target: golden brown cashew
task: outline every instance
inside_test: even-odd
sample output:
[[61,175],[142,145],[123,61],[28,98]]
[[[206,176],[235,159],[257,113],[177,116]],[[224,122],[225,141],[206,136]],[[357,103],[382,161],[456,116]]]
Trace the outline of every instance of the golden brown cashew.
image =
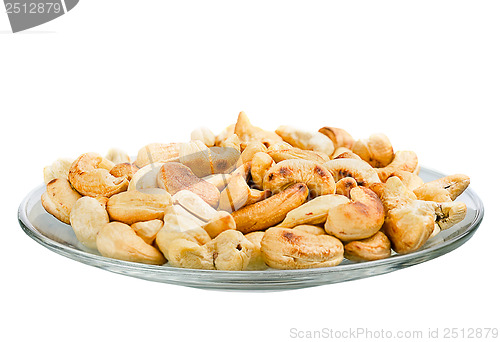
[[350,177],[355,179],[358,185],[365,186],[375,183],[379,183],[380,180],[375,169],[370,165],[366,162],[362,160],[353,159],[349,158],[340,158],[338,159],[331,160],[323,165],[333,176],[336,182],[345,177]]
[[329,209],[327,219],[324,228],[327,233],[333,235],[343,241],[349,241],[363,239],[367,238],[375,234],[382,226],[384,222],[384,208],[382,202],[372,190],[364,187],[354,187],[350,193],[351,201],[348,203],[340,204]]
[[59,220],[67,224],[70,224],[70,213],[77,200],[81,198],[81,195],[72,188],[68,180],[64,178],[57,178],[49,181],[46,187],[46,191],[41,198],[41,203],[45,210]]
[[381,133],[376,134],[372,134],[368,139],[358,140],[355,142],[352,148],[352,151],[359,156],[373,167],[379,168],[384,167],[391,163],[394,157],[394,153],[392,145],[390,141],[386,135]]
[[129,187],[130,185],[130,181],[135,173],[138,171],[138,167],[133,164],[126,162],[122,163],[116,164],[114,166],[109,172],[112,176],[119,178],[120,177],[126,177],[126,178],[129,182]]
[[281,191],[291,184],[298,183],[302,183],[306,184],[312,197],[328,194],[335,194],[335,181],[331,173],[323,165],[306,160],[291,159],[282,161],[271,167],[265,174],[263,182],[263,189],[268,189],[275,193]]
[[350,177],[346,177],[341,179],[336,183],[336,192],[338,195],[342,195],[348,198],[350,198],[350,193],[352,189],[358,186],[356,181],[354,178]]
[[360,240],[352,241],[344,245],[344,256],[348,259],[354,261],[366,261],[377,260],[386,258],[390,257],[391,253],[391,246],[390,241],[387,237],[383,232],[380,231],[375,234],[369,238]]
[[354,140],[350,134],[346,131],[344,129],[332,127],[324,127],[320,129],[319,128],[319,132],[325,135],[333,142],[335,149],[338,149],[339,147],[343,147],[351,149],[354,143]]
[[111,196],[107,204],[107,209],[110,219],[128,224],[132,224],[141,221],[147,221],[157,219],[163,219],[164,214],[166,207],[172,205],[172,199],[169,193],[162,189],[145,189],[143,190],[132,190],[124,192]]
[[416,154],[412,151],[397,151],[394,156],[394,158],[391,163],[384,167],[376,169],[378,175],[381,181],[384,182],[390,177],[390,175],[397,171],[406,171],[413,172],[417,169],[418,165],[418,159]]
[[461,174],[455,174],[432,181],[426,183],[413,190],[418,199],[439,202],[449,202],[455,200],[467,188],[470,183],[470,179],[468,176]]
[[272,227],[266,230],[261,242],[261,252],[267,265],[274,268],[281,269],[295,269],[312,268],[336,266],[343,260],[343,244],[336,238],[329,235],[318,235],[310,234],[296,229]]
[[267,147],[275,143],[282,141],[281,137],[273,132],[266,131],[258,127],[252,125],[250,121],[244,112],[240,112],[236,123],[234,129],[234,133],[238,135],[241,143],[241,148],[245,149],[249,143],[255,141],[259,141],[263,143]]
[[223,211],[218,211],[203,227],[203,228],[209,235],[212,239],[218,236],[222,232],[228,230],[236,230],[236,223],[232,215],[227,212]]
[[308,190],[306,185],[302,183],[297,183],[274,195],[264,200],[244,207],[232,213],[232,215],[236,223],[237,229],[245,234],[255,231],[262,230],[275,225],[282,221],[290,210],[296,208],[305,202],[308,196]]
[[301,225],[296,226],[292,229],[296,230],[300,230],[307,233],[315,235],[323,235],[327,234],[326,231],[322,228],[318,226],[306,224],[303,224]]
[[139,237],[131,227],[126,224],[118,222],[110,222],[103,226],[97,235],[96,242],[98,251],[104,256],[107,257],[121,260],[135,262],[158,265],[163,265],[166,261],[162,253],[152,246],[146,243],[143,239]]
[[69,171],[68,179],[73,187],[81,194],[85,196],[90,196],[94,197],[101,196],[109,197],[110,196],[126,190],[129,183],[126,177],[115,177],[110,174],[108,170],[98,167],[103,162],[103,158],[98,153],[84,153],[74,161]]
[[395,177],[391,177],[384,183],[373,184],[372,188],[382,200],[386,212],[386,216],[383,229],[390,240],[395,251],[402,254],[412,252],[420,248],[436,231],[436,223],[442,229],[446,229],[464,219],[466,214],[466,208],[465,204],[458,202],[451,202],[439,203],[431,201],[427,201],[417,200],[415,195],[411,190],[407,189],[399,178]]

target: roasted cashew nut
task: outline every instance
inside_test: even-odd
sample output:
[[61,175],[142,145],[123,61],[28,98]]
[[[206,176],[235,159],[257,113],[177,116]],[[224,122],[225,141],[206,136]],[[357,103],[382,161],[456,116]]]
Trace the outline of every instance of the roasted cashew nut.
[[384,182],[396,171],[406,171],[413,172],[417,169],[418,165],[418,159],[416,154],[412,151],[397,151],[391,163],[384,167],[376,169],[378,175],[381,181]]
[[99,168],[104,159],[99,154],[90,152],[83,154],[74,161],[69,171],[68,179],[73,187],[82,195],[95,197],[102,196],[108,197],[126,190],[129,183],[126,177],[115,177],[111,175],[107,169]]
[[244,112],[240,112],[236,123],[234,127],[234,133],[237,134],[240,140],[242,149],[246,148],[248,144],[254,141],[259,141],[267,147],[275,143],[282,141],[281,137],[274,132],[266,131],[258,127],[252,125],[246,114]]
[[327,168],[317,163],[306,160],[291,159],[282,161],[271,167],[265,174],[263,182],[263,190],[268,189],[275,193],[281,191],[290,185],[296,183],[302,183],[306,184],[312,197],[328,194],[335,194],[335,181],[332,175]]
[[284,220],[277,226],[281,227],[292,228],[301,225],[313,225],[325,223],[329,210],[333,207],[342,204],[348,203],[349,199],[345,196],[333,194],[323,195],[315,198],[288,212]]
[[63,178],[68,179],[69,170],[74,160],[67,158],[60,158],[53,162],[51,165],[44,167],[43,171],[45,184],[49,183],[52,179]]
[[355,142],[352,148],[352,151],[359,156],[373,167],[378,168],[384,167],[390,164],[394,157],[394,153],[392,145],[390,141],[386,135],[381,133],[376,134],[372,134],[368,139],[359,140]]
[[235,211],[247,205],[258,202],[270,196],[272,191],[268,190],[262,191],[250,188],[245,180],[242,176],[236,176],[231,178],[231,180],[225,189],[221,193],[219,203],[219,210],[230,212]]
[[363,187],[356,187],[351,190],[350,194],[351,202],[340,204],[329,209],[327,218],[324,228],[327,233],[333,235],[343,241],[349,241],[363,239],[367,238],[375,234],[382,226],[384,222],[384,209],[383,204],[376,194],[370,189]]
[[152,246],[146,243],[142,238],[138,236],[132,228],[126,224],[118,222],[111,222],[106,224],[102,227],[97,235],[96,241],[97,249],[103,256],[121,260],[135,262],[158,265],[163,265],[166,261],[162,253]]
[[151,143],[141,148],[138,152],[137,157],[135,163],[137,167],[141,168],[149,164],[157,162],[161,163],[165,163],[171,161],[178,161],[179,155],[180,143],[171,143],[167,144],[159,143]]
[[366,239],[352,241],[344,245],[344,257],[350,260],[355,261],[366,261],[377,260],[386,258],[390,257],[391,253],[391,245],[390,241],[384,233],[379,231],[372,236]]
[[319,128],[319,132],[327,136],[333,143],[335,149],[338,149],[339,147],[343,147],[351,149],[354,143],[354,140],[350,134],[346,131],[344,129],[332,127],[324,127],[320,129]]
[[354,178],[359,186],[367,186],[374,183],[379,183],[380,180],[375,169],[365,161],[349,158],[339,158],[337,159],[331,160],[323,165],[333,176],[336,182],[343,178],[348,177]]
[[310,150],[305,150],[298,148],[293,147],[288,149],[271,150],[267,152],[271,157],[277,163],[284,160],[291,159],[298,159],[309,160],[317,163],[322,164],[330,160],[329,156],[324,153]]
[[467,188],[470,183],[470,179],[468,176],[461,174],[455,174],[432,181],[426,183],[413,190],[418,199],[439,202],[449,202],[455,200]]
[[67,224],[70,224],[70,213],[77,200],[81,198],[81,195],[72,188],[68,180],[64,178],[57,178],[49,181],[46,187],[46,191],[41,198],[41,203],[45,210],[59,220]]
[[292,185],[283,191],[282,191],[264,200],[244,207],[232,213],[232,215],[236,223],[237,230],[242,231],[244,234],[268,228],[277,224],[283,220],[288,212],[304,203],[307,199],[309,192],[305,184],[300,183]]
[[317,235],[311,234],[295,229],[274,227],[266,230],[261,242],[261,252],[267,265],[273,268],[280,269],[296,269],[326,267],[335,266],[342,262],[344,249],[342,243],[335,237],[328,235]]
[[251,242],[247,240],[241,232],[236,230],[227,230],[222,232],[214,239],[206,245],[207,249],[213,253],[213,262],[216,270],[237,271],[245,270],[249,263],[255,247]]
[[85,196],[77,200],[72,209],[70,215],[70,224],[78,240],[85,246],[92,249],[97,249],[96,239],[99,232],[105,224],[109,223],[109,217],[105,207],[101,204],[99,200],[93,197]]
[[198,140],[203,142],[207,147],[211,147],[215,145],[215,134],[208,128],[203,126],[196,129],[192,131],[190,137],[191,137],[191,141]]
[[267,153],[261,152],[257,152],[253,157],[251,163],[251,174],[252,180],[254,184],[258,189],[262,189],[265,174],[275,163],[272,157]]
[[311,150],[323,153],[329,156],[333,154],[335,148],[333,142],[327,136],[322,133],[318,132],[310,132],[302,130],[291,126],[283,125],[278,127],[275,131],[277,135],[278,135],[286,142],[297,148],[305,150]]
[[245,238],[253,244],[251,251],[250,259],[246,268],[246,270],[264,270],[268,268],[261,252],[261,242],[263,237],[265,233],[262,231],[258,231],[250,233],[245,235]]

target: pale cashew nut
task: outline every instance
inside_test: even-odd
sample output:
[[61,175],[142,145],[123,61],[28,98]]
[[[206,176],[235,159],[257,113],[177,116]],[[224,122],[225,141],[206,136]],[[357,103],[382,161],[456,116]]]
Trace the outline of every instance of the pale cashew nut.
[[174,205],[180,205],[191,214],[198,218],[204,222],[207,222],[213,218],[217,213],[215,209],[208,204],[196,194],[191,191],[187,190],[181,190],[172,196],[172,201]]
[[352,241],[344,245],[344,257],[352,261],[365,261],[378,260],[390,257],[391,255],[391,245],[390,241],[384,233],[379,231],[372,236],[366,239]]
[[207,147],[211,147],[215,145],[215,134],[208,128],[203,126],[196,129],[192,131],[190,137],[191,137],[191,141],[198,140],[203,142]]
[[436,222],[439,226],[441,230],[445,230],[449,228],[458,223],[464,219],[467,213],[467,208],[464,202],[446,202],[444,203],[438,203],[436,210]]
[[248,144],[245,149],[241,152],[241,159],[242,163],[251,162],[254,156],[257,152],[266,152],[267,148],[263,143],[259,141],[255,141]]
[[241,152],[241,142],[237,134],[231,134],[233,135],[229,135],[227,138],[220,142],[220,145],[217,147],[228,147],[233,149],[239,152]]
[[206,245],[207,249],[213,253],[213,259],[214,265],[216,270],[237,271],[241,271],[246,269],[249,263],[255,247],[253,243],[247,240],[241,232],[236,230],[227,230],[222,232],[214,239]]
[[284,141],[290,144],[295,147],[306,150],[311,150],[324,153],[328,156],[332,155],[335,149],[332,140],[322,133],[318,132],[311,132],[300,129],[292,126],[282,125],[275,130],[276,134],[280,136]]
[[129,183],[126,177],[115,177],[111,175],[107,169],[100,168],[99,166],[104,160],[98,153],[84,153],[74,161],[69,171],[68,178],[71,184],[81,195],[94,197],[101,196],[108,197],[126,190]]
[[384,182],[396,171],[406,171],[413,172],[417,169],[418,165],[418,158],[415,152],[411,151],[397,151],[394,156],[392,162],[386,166],[381,168],[376,168],[377,173],[381,181]]
[[[394,172],[388,177],[390,177],[395,176],[399,178],[408,189],[413,191],[418,188],[422,186],[424,182],[418,175],[412,172],[406,171],[398,170]],[[422,199],[424,198],[420,198],[418,199]]]
[[162,165],[157,175],[157,182],[160,187],[168,191],[172,195],[182,190],[189,190],[191,191],[200,197],[207,203],[216,209],[218,205],[220,193],[216,186],[201,179],[194,175],[190,168],[180,163],[173,162],[169,162]]
[[277,150],[282,150],[291,149],[295,147],[284,141],[279,141],[268,146],[266,152]]
[[240,140],[242,149],[246,148],[248,144],[254,141],[259,141],[267,147],[275,143],[282,141],[280,136],[273,132],[267,131],[260,128],[252,125],[246,114],[244,112],[240,112],[236,123],[234,127],[234,133],[237,134]]
[[78,240],[85,246],[92,249],[97,249],[96,239],[99,232],[105,224],[109,223],[109,217],[105,207],[101,204],[99,200],[93,197],[85,196],[77,200],[72,209],[70,215],[70,224]]
[[335,194],[335,181],[332,175],[327,168],[317,163],[306,160],[289,159],[280,162],[270,168],[265,174],[263,182],[263,189],[270,189],[273,193],[281,191],[291,184],[298,183],[302,183],[306,184],[312,197],[328,194]]
[[163,252],[167,259],[169,265],[176,267],[194,269],[214,270],[215,269],[213,257],[213,252],[205,246],[201,246],[195,242],[185,239],[176,239],[171,242],[167,253]]
[[57,178],[57,179],[50,180],[46,186],[46,190],[41,197],[41,203],[45,210],[59,220],[67,224],[70,224],[70,213],[77,200],[81,198],[81,195],[72,188],[68,180],[64,178]]
[[257,152],[253,157],[251,163],[251,174],[252,180],[255,185],[258,189],[262,189],[263,182],[265,174],[275,163],[272,157],[267,153],[261,152]]
[[137,167],[141,168],[149,164],[157,162],[162,163],[173,161],[178,161],[179,155],[180,143],[170,143],[166,144],[162,143],[151,143],[141,148],[138,152],[137,157],[135,163]]
[[293,148],[276,150],[271,150],[267,152],[272,158],[276,163],[284,160],[291,159],[298,159],[309,160],[316,163],[323,164],[331,159],[324,153],[310,150],[304,150],[299,148],[291,147]]
[[333,235],[343,241],[349,241],[363,239],[367,238],[375,234],[382,226],[384,222],[384,210],[383,203],[373,191],[364,187],[356,187],[351,190],[350,195],[351,199],[348,203],[340,204],[331,208],[328,213],[324,228],[327,233]]
[[252,252],[250,258],[249,262],[245,270],[264,270],[268,268],[264,260],[263,256],[261,252],[261,242],[263,237],[265,233],[262,231],[257,231],[255,232],[249,233],[245,235],[245,238],[253,244]]
[[381,133],[376,134],[372,134],[368,139],[357,140],[352,147],[352,151],[359,156],[373,167],[379,168],[384,167],[390,164],[394,157],[394,153],[392,145],[390,141],[386,135]]
[[191,141],[191,142],[181,144],[179,152],[179,162],[190,168],[193,173],[198,177],[204,177],[212,174],[225,173],[229,173],[235,169],[240,157],[239,147],[237,148],[224,146],[208,147],[201,141]]
[[297,183],[274,195],[261,201],[244,207],[232,213],[232,215],[236,223],[237,230],[242,231],[244,234],[268,228],[277,224],[283,220],[288,212],[304,203],[307,199],[309,191],[306,185],[302,183]]
[[148,244],[153,245],[156,238],[157,233],[163,228],[164,222],[158,219],[151,220],[138,222],[132,224],[131,227],[136,233],[140,237]]
[[53,162],[51,165],[44,167],[43,171],[45,184],[49,183],[52,180],[58,178],[63,178],[68,179],[69,170],[74,160],[67,158],[60,158]]
[[141,190],[131,190],[114,195],[110,197],[107,204],[107,208],[110,219],[128,224],[132,224],[141,221],[147,221],[157,219],[162,219],[166,208],[172,204],[172,199],[169,193],[162,189],[145,189]]
[[267,265],[273,268],[280,269],[296,269],[326,267],[336,266],[342,262],[344,249],[341,241],[334,237],[329,235],[318,235],[310,234],[296,229],[272,227],[266,230],[261,242],[261,252]]
[[436,180],[428,182],[414,189],[413,190],[418,199],[439,202],[449,202],[455,200],[467,188],[470,183],[470,179],[468,176],[461,174],[456,174],[454,175],[446,176]]
[[106,159],[114,163],[115,164],[128,163],[132,162],[128,154],[122,150],[117,148],[111,148],[107,153],[105,157],[105,159]]
[[333,194],[319,196],[311,200],[288,212],[285,218],[278,226],[283,227],[292,228],[296,226],[308,224],[309,225],[322,224],[326,222],[328,212],[331,208],[340,204],[348,203],[349,199],[345,196]]
[[354,159],[361,160],[363,159],[353,152],[349,150],[341,152],[342,151],[337,151],[340,153],[334,153],[330,159],[343,159],[341,158],[350,159]]
[[359,186],[367,186],[374,183],[379,183],[380,180],[375,169],[370,165],[366,162],[362,160],[353,159],[349,158],[341,158],[337,159],[331,160],[323,165],[333,176],[336,182],[343,178],[348,177],[354,178]]
[[98,251],[105,257],[127,261],[158,265],[163,265],[166,261],[162,253],[152,246],[148,244],[140,237],[136,233],[129,225],[119,222],[111,222],[104,225],[97,234],[96,243]]
[[348,148],[346,149],[351,149],[354,143],[354,140],[350,134],[346,131],[344,129],[332,127],[324,127],[320,129],[319,128],[319,132],[325,135],[332,141],[335,149],[342,147]]

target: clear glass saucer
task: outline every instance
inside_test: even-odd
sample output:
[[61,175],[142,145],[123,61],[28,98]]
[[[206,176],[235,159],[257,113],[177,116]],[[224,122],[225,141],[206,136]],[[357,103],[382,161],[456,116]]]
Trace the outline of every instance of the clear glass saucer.
[[[79,243],[71,227],[59,221],[46,212],[41,204],[41,196],[45,190],[45,185],[40,185],[29,193],[20,204],[18,212],[19,222],[24,232],[37,242],[54,252],[77,261],[113,272],[147,280],[185,286],[208,289],[243,290],[280,290],[301,288],[348,281],[383,274],[421,263],[443,255],[457,248],[470,239],[479,226],[484,215],[484,207],[479,197],[469,188],[456,200],[466,203],[468,210],[466,218],[460,223],[430,239],[419,251],[405,255],[393,255],[387,259],[356,263],[345,259],[340,265],[334,267],[298,270],[280,270],[270,269],[262,271],[225,271],[199,270],[149,265],[112,259],[101,256],[98,251],[89,249]],[[419,175],[426,181],[444,177],[441,173],[422,167]]]

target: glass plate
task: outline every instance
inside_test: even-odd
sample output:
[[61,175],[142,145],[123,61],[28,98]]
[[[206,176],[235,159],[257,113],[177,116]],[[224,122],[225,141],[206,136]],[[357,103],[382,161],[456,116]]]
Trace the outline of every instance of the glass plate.
[[[387,259],[356,263],[345,259],[340,265],[334,267],[297,270],[231,271],[197,270],[143,264],[112,259],[101,256],[97,251],[86,248],[77,239],[71,227],[59,221],[46,212],[41,204],[41,196],[45,190],[45,185],[41,185],[28,194],[19,206],[18,215],[19,223],[26,234],[42,245],[59,254],[77,261],[113,272],[147,280],[207,289],[248,290],[279,290],[300,288],[348,281],[383,274],[427,261],[447,253],[457,248],[470,239],[480,224],[484,214],[483,204],[478,196],[469,188],[456,200],[466,203],[468,209],[466,217],[463,221],[431,239],[418,251],[405,255],[393,255]],[[422,167],[419,175],[425,182],[445,176],[438,172]]]

